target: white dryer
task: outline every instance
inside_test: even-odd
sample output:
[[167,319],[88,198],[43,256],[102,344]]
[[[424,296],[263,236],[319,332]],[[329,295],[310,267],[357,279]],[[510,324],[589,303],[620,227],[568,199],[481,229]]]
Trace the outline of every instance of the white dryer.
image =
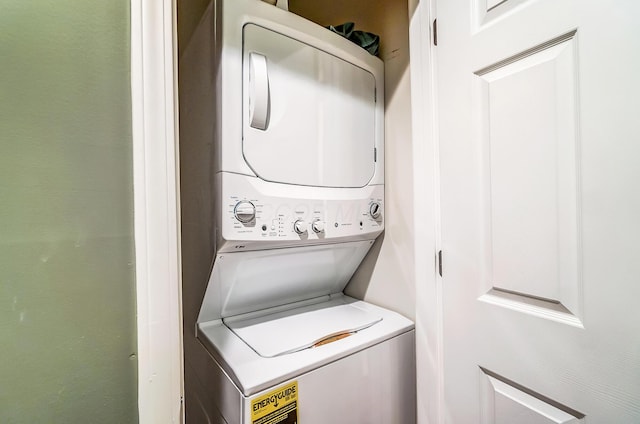
[[399,314],[344,295],[342,291],[384,227],[384,106],[383,63],[356,45],[300,17],[257,0],[216,0],[211,4],[184,54],[185,65],[211,69],[212,116],[190,110],[200,121],[213,123],[214,161],[211,177],[215,188],[215,258],[201,302],[192,334],[185,330],[185,363],[192,376],[186,390],[187,409],[196,405],[199,412],[186,415],[190,423],[209,422],[234,424],[319,423],[415,423],[415,364],[413,323]]

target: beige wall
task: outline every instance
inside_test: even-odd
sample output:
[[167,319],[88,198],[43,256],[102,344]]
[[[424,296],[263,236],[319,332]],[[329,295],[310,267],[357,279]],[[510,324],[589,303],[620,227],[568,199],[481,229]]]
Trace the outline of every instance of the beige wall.
[[192,36],[194,31],[198,24],[211,0],[177,0],[177,18],[178,52],[179,58],[183,52]]
[[414,242],[412,229],[413,217],[413,179],[411,125],[411,87],[409,73],[408,13],[406,0],[322,0],[289,0],[290,10],[323,26],[340,24],[349,21],[355,22],[357,29],[376,33],[381,36],[380,58],[385,61],[385,122],[386,144],[385,151],[386,201],[385,234],[378,240],[347,288],[348,294],[397,311],[413,319],[415,314]]

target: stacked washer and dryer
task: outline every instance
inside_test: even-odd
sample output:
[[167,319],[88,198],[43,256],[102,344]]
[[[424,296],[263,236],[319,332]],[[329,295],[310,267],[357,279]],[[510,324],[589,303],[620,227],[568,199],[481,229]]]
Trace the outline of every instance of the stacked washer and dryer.
[[[184,132],[204,146],[211,145],[212,223],[203,225],[201,231],[212,231],[214,257],[207,285],[184,283],[185,309],[199,308],[191,323],[185,310],[185,366],[187,370],[186,405],[189,424],[203,422],[236,424],[319,423],[415,423],[414,324],[399,314],[344,295],[343,290],[384,227],[384,71],[382,61],[334,33],[300,17],[257,0],[213,0],[181,59],[181,69],[195,69],[194,76],[210,74],[209,83],[199,84],[195,77],[181,88],[181,123],[211,130]],[[181,131],[181,143],[189,143]]]

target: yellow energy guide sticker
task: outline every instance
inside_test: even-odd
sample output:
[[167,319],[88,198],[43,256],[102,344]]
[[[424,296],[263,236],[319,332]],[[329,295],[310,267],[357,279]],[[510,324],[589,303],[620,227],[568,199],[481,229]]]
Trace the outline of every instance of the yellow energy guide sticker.
[[255,398],[251,403],[251,424],[297,424],[298,420],[297,416],[298,402],[298,387],[297,380],[288,384],[282,386],[264,395]]

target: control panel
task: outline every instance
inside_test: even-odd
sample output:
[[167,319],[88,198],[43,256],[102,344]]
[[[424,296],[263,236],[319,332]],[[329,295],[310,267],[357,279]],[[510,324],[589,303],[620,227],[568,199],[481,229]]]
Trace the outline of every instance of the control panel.
[[[222,238],[226,241],[270,241],[277,242],[288,241],[292,242],[313,241],[340,241],[332,239],[353,237],[358,238],[374,238],[384,229],[384,186],[370,186],[349,191],[352,196],[344,196],[345,189],[328,189],[308,187],[303,188],[293,187],[289,196],[285,193],[265,193],[259,188],[240,181],[236,184],[222,183],[222,212],[221,221]],[[237,175],[230,175],[226,180],[237,180],[244,177]]]

